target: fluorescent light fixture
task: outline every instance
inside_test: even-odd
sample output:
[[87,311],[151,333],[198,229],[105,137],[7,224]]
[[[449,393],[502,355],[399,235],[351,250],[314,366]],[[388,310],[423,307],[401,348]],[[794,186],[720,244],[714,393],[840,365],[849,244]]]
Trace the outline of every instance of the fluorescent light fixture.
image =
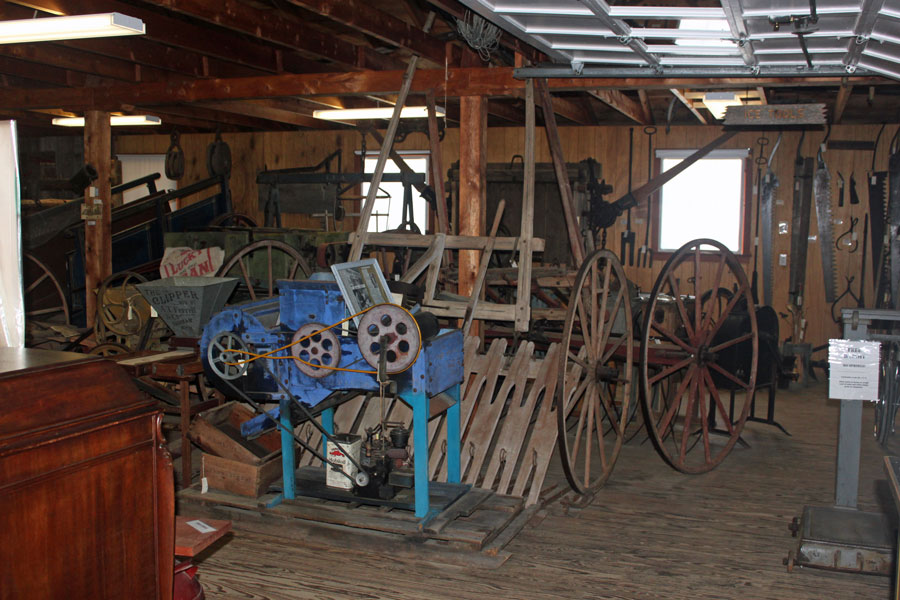
[[[390,119],[394,111],[394,107],[390,106],[386,107],[363,108],[353,109],[339,109],[317,110],[313,112],[313,117],[318,119],[342,121],[349,120],[372,119]],[[406,106],[401,109],[400,118],[425,118],[428,116],[427,107],[423,106]],[[435,112],[437,117],[445,116],[445,112],[444,108],[437,106]]]
[[[161,125],[161,118],[150,115],[110,115],[110,126],[136,126]],[[52,119],[52,124],[61,126],[72,127],[84,127],[85,123],[84,117],[58,117]]]
[[67,16],[58,16],[18,20],[0,21],[0,43],[18,43],[75,39],[133,35],[144,35],[146,25],[139,19],[114,12],[109,13]]
[[738,106],[742,105],[741,99],[733,92],[706,92],[703,97],[703,103],[716,119],[720,120],[724,118],[728,106]]

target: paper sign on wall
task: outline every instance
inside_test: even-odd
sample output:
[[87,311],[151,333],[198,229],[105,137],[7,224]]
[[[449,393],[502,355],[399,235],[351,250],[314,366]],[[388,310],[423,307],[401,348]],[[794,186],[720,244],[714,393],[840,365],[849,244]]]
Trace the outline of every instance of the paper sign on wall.
[[160,277],[183,276],[214,276],[224,261],[224,250],[219,247],[211,247],[198,250],[194,250],[188,247],[171,247],[165,249],[164,255],[160,265]]
[[829,368],[829,397],[834,399],[878,401],[878,395],[880,364],[880,342],[837,339],[830,339],[828,356]]

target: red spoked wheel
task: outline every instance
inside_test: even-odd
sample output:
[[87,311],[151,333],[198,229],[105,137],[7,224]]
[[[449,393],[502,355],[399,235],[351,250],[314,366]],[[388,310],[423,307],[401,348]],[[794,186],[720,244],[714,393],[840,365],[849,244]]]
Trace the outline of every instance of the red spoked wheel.
[[594,491],[609,478],[622,445],[631,396],[631,379],[634,343],[630,296],[624,270],[615,255],[607,250],[599,250],[587,257],[576,276],[569,300],[560,351],[560,382],[557,386],[556,409],[558,420],[558,439],[564,473],[572,488],[582,494]]
[[736,256],[716,240],[700,239],[685,244],[669,258],[654,285],[644,314],[641,348],[641,370],[642,400],[648,433],[661,456],[674,468],[685,473],[701,473],[711,470],[723,461],[738,440],[749,413],[756,380],[759,338],[754,304],[748,280]]

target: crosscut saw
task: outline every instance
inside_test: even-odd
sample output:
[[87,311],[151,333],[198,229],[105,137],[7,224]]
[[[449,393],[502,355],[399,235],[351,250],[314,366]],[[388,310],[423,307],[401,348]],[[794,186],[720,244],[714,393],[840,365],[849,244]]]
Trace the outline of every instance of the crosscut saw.
[[830,182],[831,180],[830,173],[824,160],[821,148],[817,154],[816,161],[817,165],[813,181],[818,229],[818,238],[821,256],[825,297],[826,303],[834,303],[836,296],[836,282],[832,215]]
[[802,158],[800,151],[805,133],[799,141],[794,168],[791,238],[791,246],[789,280],[789,302],[798,309],[802,309],[806,272],[806,265],[813,186],[813,179],[815,159],[811,157]]
[[774,202],[775,190],[779,187],[780,183],[772,168],[772,161],[783,137],[780,132],[767,160],[766,171],[761,183],[760,212],[760,233],[762,249],[763,275],[763,301],[766,306],[773,306],[774,275],[773,235],[774,223]]

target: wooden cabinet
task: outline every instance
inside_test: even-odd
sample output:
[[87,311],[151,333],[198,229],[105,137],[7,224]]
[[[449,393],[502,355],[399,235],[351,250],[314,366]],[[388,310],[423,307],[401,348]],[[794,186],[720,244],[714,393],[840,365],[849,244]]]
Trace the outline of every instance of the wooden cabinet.
[[35,350],[0,349],[0,599],[99,599],[103,598],[170,599],[172,595],[174,536],[174,485],[171,458],[165,448],[160,428],[162,416],[154,403],[143,396],[122,369],[110,361],[83,355]]

